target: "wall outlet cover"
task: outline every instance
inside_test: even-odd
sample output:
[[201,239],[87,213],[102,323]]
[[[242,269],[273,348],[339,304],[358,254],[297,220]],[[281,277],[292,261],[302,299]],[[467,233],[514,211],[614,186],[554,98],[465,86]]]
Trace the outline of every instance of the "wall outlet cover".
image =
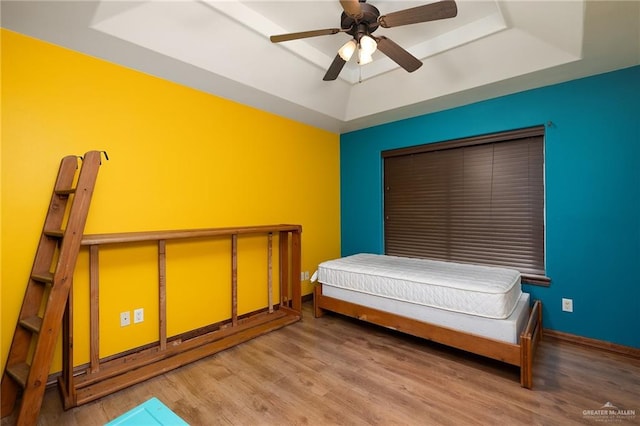
[[133,318],[134,323],[140,323],[144,321],[144,310],[143,308],[139,308],[134,310],[134,320]]
[[565,312],[573,312],[573,301],[572,299],[562,298],[562,310]]
[[129,311],[125,311],[127,312],[121,312],[120,315],[120,326],[122,327],[130,325],[130,315]]

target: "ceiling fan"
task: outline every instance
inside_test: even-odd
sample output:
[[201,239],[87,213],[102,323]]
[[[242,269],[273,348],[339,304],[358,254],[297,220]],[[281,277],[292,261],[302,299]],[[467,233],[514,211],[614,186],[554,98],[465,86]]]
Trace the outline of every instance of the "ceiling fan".
[[378,9],[362,0],[339,0],[343,9],[340,28],[331,28],[270,36],[270,41],[275,43],[318,36],[329,35],[344,32],[354,37],[342,46],[326,73],[323,80],[328,81],[335,80],[348,60],[352,57],[353,53],[357,50],[359,64],[364,65],[372,60],[371,56],[377,48],[409,73],[421,67],[422,62],[406,50],[385,36],[376,37],[371,35],[378,27],[389,28],[455,17],[457,13],[457,7],[454,0],[445,0],[394,12],[381,16]]

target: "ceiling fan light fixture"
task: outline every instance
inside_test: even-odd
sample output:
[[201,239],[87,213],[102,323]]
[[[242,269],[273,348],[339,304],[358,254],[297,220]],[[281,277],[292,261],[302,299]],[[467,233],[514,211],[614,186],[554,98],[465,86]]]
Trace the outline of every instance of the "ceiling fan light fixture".
[[371,37],[367,35],[364,35],[359,39],[360,49],[365,55],[370,56],[375,52],[377,48],[377,44],[375,40]]
[[371,55],[366,53],[363,49],[359,49],[358,52],[358,64],[360,65],[364,65],[372,62],[372,60],[373,60]]
[[341,47],[338,52],[340,56],[343,60],[348,62],[351,58],[357,47],[355,40],[351,39],[353,40],[350,40]]

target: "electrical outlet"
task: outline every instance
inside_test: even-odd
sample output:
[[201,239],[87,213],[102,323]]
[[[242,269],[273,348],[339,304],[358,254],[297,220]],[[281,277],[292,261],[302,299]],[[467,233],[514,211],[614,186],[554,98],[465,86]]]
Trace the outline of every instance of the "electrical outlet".
[[124,312],[121,312],[120,315],[120,326],[122,327],[130,325],[130,312],[128,311]]
[[144,310],[143,308],[139,308],[134,310],[134,320],[133,318],[134,323],[140,323],[144,321]]
[[573,312],[573,301],[572,299],[562,298],[562,311],[567,312]]
[[309,271],[304,271],[304,280],[309,280]]

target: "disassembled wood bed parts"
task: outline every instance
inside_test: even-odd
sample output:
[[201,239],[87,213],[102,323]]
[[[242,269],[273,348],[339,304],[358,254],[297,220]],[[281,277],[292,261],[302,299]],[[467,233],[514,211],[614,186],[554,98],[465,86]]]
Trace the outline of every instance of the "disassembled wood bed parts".
[[[17,421],[18,425],[36,425],[58,337],[62,330],[63,356],[62,372],[58,379],[65,409],[92,401],[119,390],[295,322],[301,319],[301,225],[277,225],[84,235],[84,228],[95,183],[103,151],[90,151],[82,158],[82,166],[78,172],[78,156],[67,156],[62,159],[8,357],[2,379],[1,400],[3,417],[11,414],[21,392]],[[151,244],[157,246],[158,284],[158,342],[102,359],[99,352],[99,252],[101,245],[124,246],[133,244]],[[230,243],[230,257],[231,283],[231,317],[178,336],[167,336],[166,242],[172,240],[228,239]],[[267,244],[267,307],[241,316],[238,311],[238,239],[244,236],[266,238]],[[73,304],[72,281],[77,258],[83,245],[89,252],[90,321],[89,364],[74,367]],[[273,246],[276,239],[278,247],[278,264],[274,266]],[[276,285],[274,289],[274,275],[277,271]],[[276,293],[280,299],[274,302]]]

